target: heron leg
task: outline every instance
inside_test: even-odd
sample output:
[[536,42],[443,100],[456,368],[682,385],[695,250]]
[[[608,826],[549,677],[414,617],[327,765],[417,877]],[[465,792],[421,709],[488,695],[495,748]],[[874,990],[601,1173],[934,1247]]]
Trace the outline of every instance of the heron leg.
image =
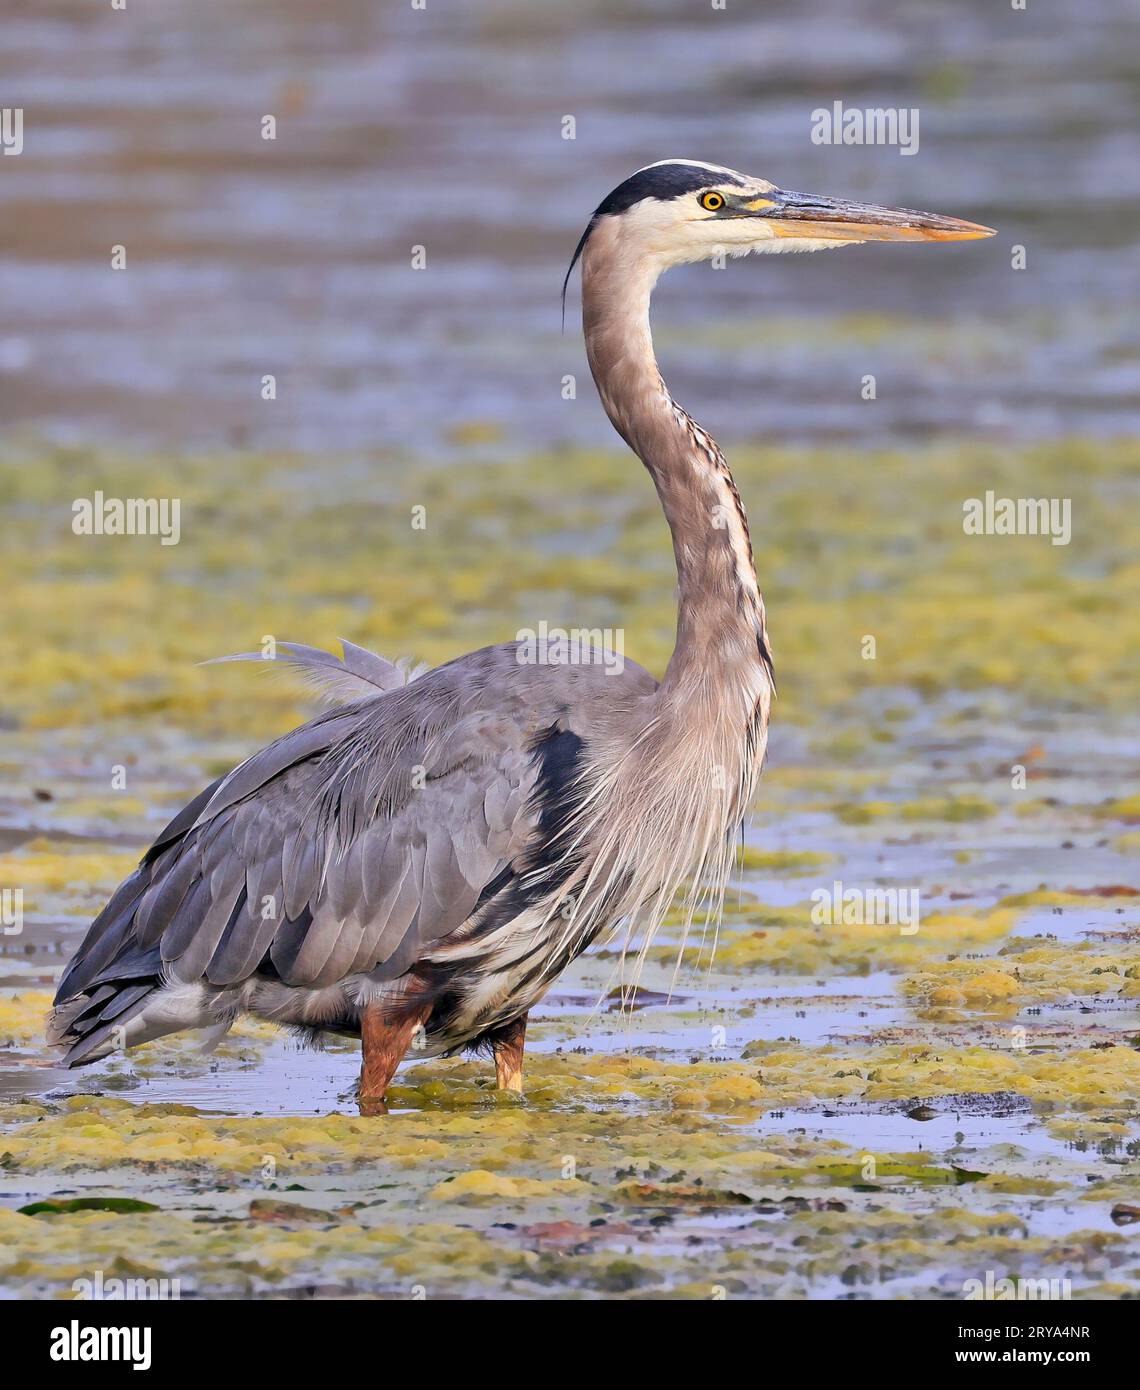
[[430,1003],[418,1006],[395,1017],[378,1003],[365,1005],[360,1017],[362,1046],[362,1065],[358,1096],[359,1111],[363,1117],[387,1114],[386,1094],[391,1081],[417,1031],[430,1015],[432,1008]]
[[523,1057],[528,1014],[524,1014],[500,1030],[493,1040],[493,1050],[496,1068],[497,1089],[522,1093]]

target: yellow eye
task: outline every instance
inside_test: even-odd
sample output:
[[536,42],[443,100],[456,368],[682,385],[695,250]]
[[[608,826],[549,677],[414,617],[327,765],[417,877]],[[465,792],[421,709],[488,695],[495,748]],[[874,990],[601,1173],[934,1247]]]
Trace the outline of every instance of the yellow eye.
[[718,192],[714,191],[708,191],[701,195],[700,204],[705,210],[712,212],[718,211],[724,206],[725,200],[723,196]]

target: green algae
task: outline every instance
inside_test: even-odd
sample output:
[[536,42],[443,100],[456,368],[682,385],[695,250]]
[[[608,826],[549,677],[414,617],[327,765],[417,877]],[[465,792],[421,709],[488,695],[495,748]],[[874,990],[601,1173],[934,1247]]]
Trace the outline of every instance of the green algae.
[[31,1216],[40,1215],[61,1215],[87,1211],[99,1211],[117,1213],[133,1213],[160,1210],[156,1205],[132,1198],[114,1197],[93,1197],[89,1198],[53,1199],[32,1203],[17,1209],[19,1214]]
[[[531,1024],[525,1098],[496,1093],[485,1061],[437,1060],[404,1067],[383,1120],[355,1116],[349,1089],[354,1044],[337,1042],[326,1055],[338,1081],[317,1094],[306,1056],[282,1072],[274,1029],[244,1022],[209,1055],[174,1037],[68,1077],[52,1070],[41,1029],[61,951],[21,954],[50,925],[67,948],[171,809],[254,746],[312,712],[304,691],[284,677],[193,663],[276,636],[333,646],[338,636],[435,663],[539,620],[624,628],[626,652],[660,673],[673,640],[672,560],[651,485],[628,457],[574,452],[445,471],[391,459],[322,461],[288,457],[137,459],[62,453],[0,479],[26,525],[0,560],[19,650],[3,691],[7,822],[20,830],[0,855],[0,886],[21,885],[30,924],[4,945],[8,984],[0,990],[0,1072],[22,1080],[0,1103],[0,1280],[9,1289],[65,1299],[91,1273],[178,1279],[203,1296],[903,1297],[955,1297],[984,1270],[1072,1278],[1076,1298],[1137,1295],[1136,1228],[1112,1218],[1140,1194],[1140,973],[1133,820],[1140,816],[1114,747],[1102,757],[1091,728],[1134,740],[1137,685],[1136,444],[1072,442],[1014,450],[973,446],[876,455],[734,450],[742,494],[765,503],[753,528],[780,679],[774,748],[720,933],[681,942],[678,913],[647,952],[644,1009],[610,1014],[631,979],[629,959],[611,945],[574,964]],[[97,487],[122,495],[181,495],[184,541],[171,552],[134,540],[78,547],[58,502]],[[964,537],[960,502],[986,491],[1067,496],[1092,548]],[[904,872],[924,890],[920,929],[812,922],[814,886],[877,880]],[[1067,842],[1102,855],[1095,875],[1057,847]],[[1012,765],[1030,767],[1030,791],[1011,790]],[[114,763],[127,767],[129,789],[108,790]],[[108,1199],[155,1209],[81,1210]]]
[[995,814],[996,807],[980,798],[965,798],[932,799],[894,804],[878,801],[839,804],[834,809],[837,818],[847,824],[857,825],[894,817],[906,820],[941,820],[954,822],[985,820]]
[[[45,1221],[0,1208],[0,1277],[57,1296],[93,1268],[115,1270],[123,1248],[132,1250],[132,1267],[182,1279],[198,1293],[270,1294],[319,1281],[326,1289],[412,1296],[416,1286],[438,1296],[489,1287],[501,1294],[541,1288],[599,1295],[637,1290],[682,1297],[715,1297],[709,1286],[729,1282],[737,1296],[803,1292],[858,1265],[860,1279],[888,1296],[918,1287],[924,1296],[960,1296],[961,1277],[1011,1261],[1036,1271],[1060,1258],[1025,1216],[1002,1208],[1020,1192],[1041,1201],[1064,1186],[1058,1175],[1079,1171],[1079,1163],[1053,1159],[1047,1171],[1004,1156],[1009,1172],[994,1171],[994,1154],[980,1172],[933,1161],[921,1152],[876,1154],[804,1135],[766,1138],[696,1115],[565,1113],[541,1109],[487,1115],[414,1112],[389,1116],[381,1125],[342,1115],[297,1122],[149,1114],[149,1108],[88,1097],[23,1128],[56,1127],[48,1142],[58,1143],[72,1122],[110,1116],[125,1149],[157,1119],[198,1147],[188,1169],[154,1150],[140,1167],[124,1169],[120,1152],[105,1151],[106,1172],[162,1198],[162,1209],[137,1216],[91,1211]],[[1063,1264],[1069,1277],[1128,1279],[1128,1239],[1086,1226],[1065,1238]],[[287,1176],[307,1193],[299,1211],[267,1194]],[[623,1059],[604,1059],[594,1072],[629,1071]],[[276,1184],[264,1182],[266,1156],[277,1153]],[[963,1171],[971,1178],[971,1207],[959,1203]],[[1081,1194],[1100,1208],[1116,1193]]]
[[[63,452],[3,473],[0,497],[23,521],[0,560],[13,641],[25,655],[7,674],[3,709],[29,728],[170,715],[191,731],[262,736],[301,717],[304,703],[285,682],[253,687],[247,675],[196,668],[196,660],[257,645],[264,633],[330,645],[339,635],[393,654],[408,653],[434,663],[486,642],[508,640],[537,617],[625,629],[627,653],[660,672],[672,641],[673,579],[668,544],[648,479],[626,455],[561,453],[444,471],[379,458],[371,475],[354,459],[322,459],[317,490],[304,457],[139,459]],[[732,459],[744,497],[764,497],[764,523],[755,534],[780,675],[781,719],[816,720],[866,690],[909,687],[927,699],[939,692],[1005,688],[1024,698],[1122,708],[1137,695],[1140,579],[1132,515],[1139,446],[1133,441],[1064,442],[1012,450],[970,445],[871,455],[738,449]],[[1078,547],[1055,547],[1036,538],[967,537],[962,528],[962,499],[989,490],[1010,495],[1067,495],[1085,536],[1096,538],[1097,573],[1077,562]],[[180,496],[183,538],[175,549],[128,537],[77,544],[60,500],[98,487],[112,495]],[[829,497],[826,572],[801,537],[818,533],[820,496]],[[511,564],[503,567],[491,538],[510,544]],[[864,659],[861,641],[877,633],[876,658]],[[426,508],[423,530],[412,526],[412,507]]]

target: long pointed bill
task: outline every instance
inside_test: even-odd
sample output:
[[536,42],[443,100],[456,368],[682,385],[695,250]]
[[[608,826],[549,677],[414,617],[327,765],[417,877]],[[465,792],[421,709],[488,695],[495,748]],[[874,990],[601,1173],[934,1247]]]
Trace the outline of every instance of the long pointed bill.
[[994,229],[952,217],[906,209],[897,209],[776,189],[746,205],[747,211],[770,221],[773,232],[780,237],[844,241],[946,241],[985,238],[995,234]]

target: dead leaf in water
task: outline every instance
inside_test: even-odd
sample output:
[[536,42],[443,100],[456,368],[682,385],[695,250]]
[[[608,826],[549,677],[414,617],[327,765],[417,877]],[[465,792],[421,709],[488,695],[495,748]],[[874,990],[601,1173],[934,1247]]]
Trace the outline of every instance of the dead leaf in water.
[[1140,897],[1140,889],[1122,884],[1111,884],[1084,888],[1068,887],[1064,891],[1069,894],[1076,896],[1105,898],[1128,897]]
[[753,1199],[742,1193],[719,1189],[707,1189],[698,1185],[662,1184],[629,1181],[619,1184],[616,1190],[623,1199],[639,1204],[654,1205],[694,1204],[707,1206],[750,1205]]
[[266,1222],[312,1222],[329,1223],[334,1219],[331,1213],[299,1204],[271,1198],[261,1198],[250,1201],[249,1216],[251,1220]]

